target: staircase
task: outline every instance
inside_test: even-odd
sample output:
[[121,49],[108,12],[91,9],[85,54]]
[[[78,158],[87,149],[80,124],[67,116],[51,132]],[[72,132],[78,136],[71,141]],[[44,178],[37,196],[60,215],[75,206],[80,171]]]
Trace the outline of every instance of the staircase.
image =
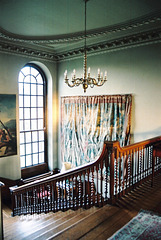
[[[121,210],[117,207],[107,205],[102,208],[93,207],[87,210],[79,209],[75,211],[71,210],[64,212],[51,213],[51,212],[47,214],[43,213],[38,215],[37,214],[33,215],[19,216],[11,217],[6,213],[6,209],[4,209],[4,236],[6,240],[19,240],[24,239],[28,240],[40,239],[38,240],[55,239],[72,239],[70,240],[79,239],[96,239],[94,238],[103,239],[107,239],[107,236],[111,235],[112,233],[111,229],[114,224],[112,220],[116,215],[119,222],[124,216],[126,211]],[[105,229],[106,233],[104,234]],[[99,235],[102,234],[102,237]],[[130,220],[129,216],[128,220]],[[126,222],[127,218],[125,218]]]
[[151,187],[151,181],[148,181],[117,201],[115,207],[107,204],[101,208],[95,207],[90,208],[85,210],[81,208],[75,211],[69,210],[64,212],[60,211],[53,213],[53,212],[29,215],[23,215],[19,216],[11,217],[11,209],[4,205],[3,206],[4,234],[4,239],[7,240],[28,240],[41,239],[46,240],[52,239],[59,240],[61,239],[66,240],[85,239],[89,240],[92,239],[103,240],[107,239],[114,233],[122,227],[135,216],[142,209],[150,210],[157,212],[161,214],[161,190],[160,185],[161,179],[161,175],[157,175],[154,179],[154,185],[155,186]]

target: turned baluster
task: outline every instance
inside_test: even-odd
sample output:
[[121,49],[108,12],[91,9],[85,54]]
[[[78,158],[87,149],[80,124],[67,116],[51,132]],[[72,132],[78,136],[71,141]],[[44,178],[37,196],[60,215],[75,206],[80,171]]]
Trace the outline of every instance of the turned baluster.
[[73,179],[73,186],[74,200],[74,210],[78,209],[78,205],[77,201],[78,195],[78,188],[77,179],[77,175],[75,175]]
[[73,180],[73,176],[71,176],[70,183],[70,187],[69,185],[70,191],[71,195],[70,193],[71,198],[70,203],[70,208],[73,209],[74,209],[74,193]]
[[65,176],[65,179],[63,181],[63,211],[66,211],[67,209],[67,179]]
[[78,177],[78,206],[79,208],[82,207],[82,196],[83,192],[82,187],[81,174],[79,174]]
[[113,149],[109,149],[110,155],[110,195],[111,203],[115,202],[114,201],[114,149],[112,148]]
[[109,163],[108,154],[105,160],[105,174],[104,172],[105,176],[105,202],[109,201],[108,200],[108,173]]
[[91,199],[90,204],[92,207],[95,203],[95,198],[94,200],[95,193],[94,180],[94,167],[92,167],[91,172]]
[[100,187],[99,202],[99,207],[103,206],[103,161],[101,161],[100,166]]
[[116,151],[115,155],[114,168],[114,180],[115,184],[114,182],[115,191],[115,195],[117,198],[118,194],[117,196],[118,192],[118,160],[119,162],[118,156],[118,152],[116,149],[115,153]]
[[99,200],[99,186],[98,181],[99,183],[98,179],[99,175],[98,177],[98,163],[96,166],[96,192],[95,201],[95,205],[98,206]]
[[84,170],[82,176],[83,180],[82,178],[83,184],[83,188],[82,201],[82,207],[85,208],[86,204],[86,182],[85,177],[85,173]]
[[126,152],[124,156],[124,160],[125,164],[124,165],[125,167],[124,172],[125,186],[125,192],[128,192],[126,190],[128,187],[128,152]]
[[121,197],[122,183],[121,179],[122,165],[122,156],[120,152],[119,154],[119,159],[118,157],[119,167],[119,186],[118,190],[119,194],[119,197]]
[[71,208],[70,207],[70,200],[71,198],[70,193],[71,195],[70,190],[70,178],[67,178],[67,184],[66,182],[67,186],[66,184],[67,192],[67,209]]
[[57,184],[57,210],[60,210],[61,209],[60,202],[61,204],[60,197],[60,181],[58,181]]
[[90,192],[90,187],[89,174],[89,168],[86,173],[86,178],[85,182],[86,188],[86,208],[89,208],[90,204],[89,200]]
[[[55,202],[54,189],[54,183],[56,182],[52,181],[51,184],[51,211],[55,212],[53,211],[55,211],[55,207],[54,200]],[[56,189],[56,188],[55,187],[55,189]]]

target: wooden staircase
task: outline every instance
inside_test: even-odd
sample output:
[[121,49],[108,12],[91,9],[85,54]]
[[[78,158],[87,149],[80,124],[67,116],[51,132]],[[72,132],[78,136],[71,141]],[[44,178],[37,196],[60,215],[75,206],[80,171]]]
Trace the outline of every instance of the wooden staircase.
[[[38,239],[40,240],[53,239],[72,239],[70,240],[79,239],[93,239],[99,236],[99,239],[107,239],[107,232],[109,237],[112,233],[111,229],[114,223],[113,223],[112,219],[117,215],[118,222],[127,212],[116,207],[107,205],[102,208],[93,207],[87,210],[79,209],[75,211],[71,210],[64,212],[51,213],[45,214],[43,213],[39,215],[35,214],[36,215],[16,216],[13,218],[8,215],[8,217],[5,213],[6,210],[4,208],[4,236],[6,240],[19,240],[23,239],[30,240]],[[102,238],[100,238],[100,234],[102,231]],[[106,229],[105,235],[103,234]],[[127,218],[130,220],[130,217]]]
[[75,211],[69,210],[64,212],[60,211],[53,213],[53,212],[29,215],[23,215],[19,216],[11,217],[11,209],[4,205],[3,206],[4,232],[4,240],[21,240],[23,239],[28,240],[32,240],[36,239],[41,240],[58,239],[69,240],[82,239],[80,240],[88,239],[88,240],[92,239],[103,240],[107,239],[124,225],[135,216],[136,216],[140,209],[144,209],[154,211],[159,211],[161,214],[161,207],[157,208],[161,205],[161,190],[160,185],[161,179],[161,175],[159,175],[154,178],[154,185],[155,186],[151,187],[151,181],[148,181],[135,189],[135,190],[118,200],[114,206],[108,205],[108,204],[100,208],[96,207],[95,206],[91,208],[86,210],[81,208]]

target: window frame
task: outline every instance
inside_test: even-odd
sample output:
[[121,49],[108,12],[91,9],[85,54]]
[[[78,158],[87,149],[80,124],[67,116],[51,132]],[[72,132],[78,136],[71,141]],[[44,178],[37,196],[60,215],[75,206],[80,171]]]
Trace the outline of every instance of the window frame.
[[[20,71],[19,74],[20,74],[24,67],[28,67],[33,68],[37,70],[41,76],[43,81],[43,123],[44,141],[43,139],[44,147],[44,162],[39,162],[36,164],[34,164],[33,159],[34,158],[32,156],[32,160],[31,165],[27,165],[26,162],[26,151],[25,154],[25,166],[23,167],[21,166],[21,172],[27,174],[27,172],[33,173],[29,175],[33,176],[39,174],[39,170],[37,169],[40,169],[40,172],[46,172],[48,169],[48,156],[47,151],[48,153],[47,145],[48,147],[47,138],[47,80],[45,75],[43,71],[40,67],[35,64],[31,63],[27,63]],[[22,95],[24,101],[24,95],[25,97],[24,91],[24,87],[23,90],[23,94],[20,94],[19,88],[20,88],[19,82],[20,84],[19,76],[18,79],[18,95],[19,97]],[[19,116],[19,126],[22,120],[23,125],[25,120],[26,119],[20,119],[20,114]],[[20,102],[19,105],[19,113],[21,107],[23,110],[24,111],[25,106],[20,107]],[[26,131],[25,130],[24,128],[23,130],[19,130],[19,132],[20,134]],[[32,83],[30,81],[29,85],[31,91],[31,89]],[[31,99],[32,93],[30,92],[29,96],[31,101]],[[36,97],[39,95],[37,91],[35,95]],[[31,125],[31,119],[32,121],[31,115],[29,119]],[[31,147],[33,147],[33,143],[31,139]],[[24,138],[25,145],[25,149],[26,147],[26,140]],[[31,113],[31,103],[29,107]],[[38,110],[38,107],[37,104],[35,108]],[[38,122],[38,117],[36,117],[36,121]],[[32,132],[32,129],[30,128],[29,132]],[[29,75],[31,75],[31,68],[30,71]],[[37,128],[36,131],[39,131],[39,128]],[[32,151],[31,154],[33,156],[33,153]],[[24,114],[23,112],[23,116],[24,118]],[[21,165],[21,161],[20,164]],[[35,175],[34,173],[35,171]]]

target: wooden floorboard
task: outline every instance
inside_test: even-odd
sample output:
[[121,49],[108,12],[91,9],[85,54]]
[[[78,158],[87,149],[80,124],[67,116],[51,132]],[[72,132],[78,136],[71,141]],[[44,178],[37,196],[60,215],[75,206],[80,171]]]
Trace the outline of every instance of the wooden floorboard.
[[154,182],[153,188],[150,181],[132,191],[132,192],[125,196],[121,199],[116,202],[115,206],[107,205],[102,208],[98,208],[94,207],[88,210],[80,209],[76,211],[69,210],[66,212],[61,212],[45,214],[44,213],[39,215],[37,214],[32,215],[20,216],[11,217],[11,212],[10,208],[3,204],[3,210],[4,232],[5,240],[23,240],[21,239],[31,240],[36,239],[40,240],[53,239],[58,240],[65,239],[72,240],[76,239],[87,240],[93,239],[91,240],[103,240],[107,239],[118,230],[131,220],[142,209],[153,211],[161,214],[161,176],[156,176]]

